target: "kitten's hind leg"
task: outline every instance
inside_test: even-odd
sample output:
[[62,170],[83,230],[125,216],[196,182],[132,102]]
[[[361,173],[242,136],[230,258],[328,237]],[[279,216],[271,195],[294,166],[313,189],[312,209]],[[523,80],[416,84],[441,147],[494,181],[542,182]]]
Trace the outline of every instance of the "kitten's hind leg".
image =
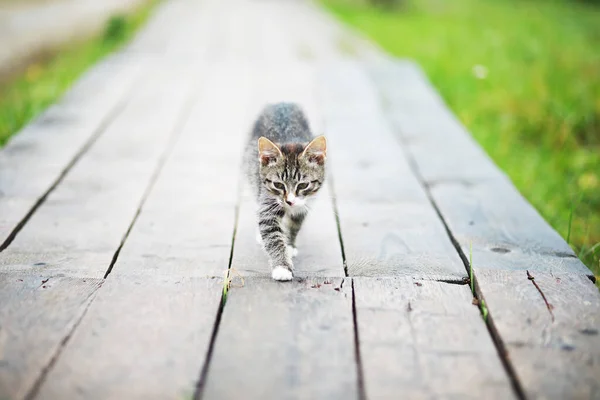
[[292,257],[298,256],[298,251],[296,247],[296,239],[302,225],[306,216],[305,212],[300,214],[291,214],[287,221],[288,225],[288,248]]
[[288,251],[292,258],[296,257],[298,254],[298,249],[295,247],[291,245],[287,245],[287,247]]
[[255,237],[258,244],[262,246],[263,244],[262,236],[261,235],[260,229],[258,226],[256,229],[256,235]]

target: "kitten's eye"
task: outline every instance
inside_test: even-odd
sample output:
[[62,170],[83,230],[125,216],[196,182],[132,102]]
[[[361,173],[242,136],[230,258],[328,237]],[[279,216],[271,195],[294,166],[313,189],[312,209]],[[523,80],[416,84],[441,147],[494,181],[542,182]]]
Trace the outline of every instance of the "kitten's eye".
[[297,190],[300,191],[307,189],[309,185],[309,183],[304,182],[297,185]]
[[275,188],[283,191],[284,189],[285,191],[285,187],[282,183],[278,182],[277,182],[273,183],[273,184]]

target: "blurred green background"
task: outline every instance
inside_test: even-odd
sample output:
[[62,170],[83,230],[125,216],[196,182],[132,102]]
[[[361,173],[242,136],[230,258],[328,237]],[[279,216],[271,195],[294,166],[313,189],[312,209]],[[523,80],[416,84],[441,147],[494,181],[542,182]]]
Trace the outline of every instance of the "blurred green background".
[[521,192],[571,245],[597,277],[600,273],[600,0],[331,0],[320,0],[332,13],[373,40],[394,56],[411,58],[418,61],[451,108],[493,159],[511,178]]
[[[130,15],[115,15],[106,21],[103,31],[94,37],[84,39],[78,42],[68,44],[50,55],[45,55],[35,62],[31,63],[26,70],[10,79],[0,79],[0,148],[4,145],[13,134],[17,132],[51,104],[58,100],[63,93],[91,66],[107,55],[124,45],[147,19],[158,0],[148,0],[144,5]],[[19,0],[0,0],[0,3],[14,1]],[[36,0],[32,2],[43,2],[46,0]]]

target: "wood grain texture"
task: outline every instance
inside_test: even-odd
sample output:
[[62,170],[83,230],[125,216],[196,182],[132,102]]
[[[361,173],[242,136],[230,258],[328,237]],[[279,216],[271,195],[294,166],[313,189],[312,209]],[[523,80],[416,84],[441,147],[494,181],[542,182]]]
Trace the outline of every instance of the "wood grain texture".
[[219,279],[139,277],[122,279],[110,276],[53,368],[41,386],[36,399],[180,399],[192,397],[207,351],[222,292],[222,283]]
[[222,318],[202,397],[207,400],[240,398],[251,399],[328,399],[336,398],[357,399],[357,375],[354,354],[354,339],[352,321],[351,294],[347,289],[348,281],[339,289],[344,279],[336,278],[327,281],[322,278],[310,278],[305,280],[283,283],[261,278],[247,278],[243,287],[230,289]]
[[101,280],[73,278],[49,274],[38,274],[0,273],[0,399],[23,399],[31,389],[39,375],[59,350],[61,341],[70,333],[91,300],[92,296],[100,286]]
[[97,135],[102,133],[102,126],[112,119],[137,78],[139,71],[139,60],[122,55],[108,58],[83,76],[59,102],[51,106],[10,140],[8,144],[0,151],[0,247],[6,241],[11,233],[40,199],[55,183],[63,173],[83,150],[85,145]]
[[363,64],[365,69],[379,92],[381,106],[386,112],[386,116],[393,124],[394,130],[401,135],[402,139],[416,159],[420,172],[428,182],[442,182],[455,180],[469,182],[497,178],[505,175],[494,165],[492,161],[461,124],[429,81],[419,66],[409,61],[400,61],[391,57],[385,60]]
[[429,281],[421,281],[406,277],[396,278],[361,278],[353,278],[360,350],[364,374],[364,382],[367,398],[376,399],[408,398],[413,399],[440,398],[505,399],[514,398],[510,384],[478,308],[471,303],[472,297],[468,286]]
[[[480,295],[484,298],[495,329],[508,349],[507,357],[526,395],[532,398],[593,398],[599,396],[597,380],[598,372],[597,336],[598,314],[598,291],[585,276],[592,274],[579,260],[564,240],[552,229],[483,153],[456,119],[450,114],[416,67],[407,64],[387,63],[370,69],[371,76],[383,95],[390,117],[407,146],[436,204],[457,241],[467,256],[472,243],[474,269]],[[555,322],[551,322],[551,315],[541,295],[527,276],[526,270],[530,271],[554,308]]]
[[[561,274],[538,271],[529,271],[534,280],[528,279],[526,271],[510,271],[482,270],[477,272],[478,283],[482,288],[487,306],[496,328],[505,344],[507,355],[516,372],[528,398],[537,399],[600,399],[600,303],[600,293],[587,277],[574,275],[570,273]],[[534,281],[546,298],[549,307],[533,283]]]
[[592,275],[591,271],[579,260],[570,247],[542,218],[534,208],[521,196],[507,179],[503,178],[471,185],[455,184],[439,184],[431,187],[431,192],[454,236],[460,244],[465,255],[469,253],[472,243],[473,261],[478,269],[523,270],[539,271],[551,273],[569,273],[585,275]]
[[3,270],[39,270],[65,273],[74,276],[102,277],[106,271],[114,254],[134,217],[160,158],[168,144],[179,120],[184,117],[183,111],[193,80],[188,67],[183,68],[172,65],[170,69],[163,69],[159,63],[147,75],[126,108],[63,180],[61,184],[47,199],[16,238],[9,248],[0,254],[0,264]]
[[371,65],[367,68],[381,95],[381,103],[386,106],[388,116],[407,147],[420,173],[444,219],[465,253],[469,255],[469,248],[472,242],[474,259],[479,268],[534,270],[559,273],[566,272],[591,275],[590,271],[577,258],[569,246],[519,193],[506,176],[498,169],[444,104],[419,68],[410,63],[390,61]]
[[434,277],[460,281],[465,275],[465,270],[440,221],[423,190],[408,164],[380,108],[378,96],[366,76],[356,63],[337,63],[323,69],[319,82],[320,94],[327,135],[330,140],[330,161],[334,178],[335,193],[344,247],[349,274],[353,276],[397,276]]
[[149,273],[164,276],[214,276],[223,277],[228,268],[235,222],[234,218],[237,199],[242,147],[250,124],[250,118],[247,114],[249,101],[253,90],[252,78],[241,64],[234,68],[205,66],[204,71],[209,78],[202,85],[200,98],[192,111],[191,116],[147,199],[112,272],[120,276],[144,275]]

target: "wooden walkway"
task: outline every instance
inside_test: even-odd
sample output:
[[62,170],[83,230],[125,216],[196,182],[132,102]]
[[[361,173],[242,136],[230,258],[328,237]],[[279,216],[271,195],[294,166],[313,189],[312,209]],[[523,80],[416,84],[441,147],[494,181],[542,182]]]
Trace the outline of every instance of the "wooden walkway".
[[[416,65],[392,59],[345,30],[311,4],[301,1],[237,0],[167,0],[131,45],[89,71],[67,96],[22,131],[0,153],[0,399],[480,399],[600,399],[600,295],[586,269],[563,240],[519,194],[452,115]],[[298,278],[289,284],[271,281],[265,257],[254,240],[254,206],[240,178],[241,151],[252,120],[266,101],[298,101],[306,108],[315,130],[329,137],[330,186],[313,209],[299,239]],[[224,275],[229,267],[235,279],[224,299]],[[471,245],[474,276],[475,301],[468,282]]]

